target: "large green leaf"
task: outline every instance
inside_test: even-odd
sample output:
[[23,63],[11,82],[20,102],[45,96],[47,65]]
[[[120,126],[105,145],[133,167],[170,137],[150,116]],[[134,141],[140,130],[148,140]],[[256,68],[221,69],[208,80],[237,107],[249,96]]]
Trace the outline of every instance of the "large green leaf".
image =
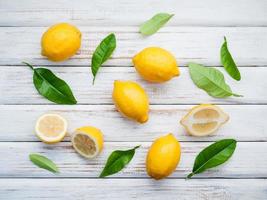
[[173,14],[163,13],[159,13],[155,15],[150,19],[143,24],[141,25],[140,30],[141,34],[146,35],[151,35],[155,33],[165,24],[175,15]]
[[93,54],[91,64],[91,70],[94,77],[93,82],[94,83],[96,76],[97,73],[102,64],[109,58],[115,49],[116,47],[116,38],[114,34],[112,33],[107,36],[107,37],[103,39],[99,45],[97,47]]
[[55,163],[49,159],[44,156],[43,156],[39,154],[30,154],[29,157],[32,162],[39,167],[45,169],[54,173],[58,173],[59,171]]
[[232,78],[238,81],[241,80],[241,76],[239,71],[235,63],[235,62],[232,57],[231,54],[228,49],[226,37],[224,37],[224,42],[222,46],[221,47],[220,55],[221,59],[221,62],[225,69]]
[[192,172],[186,177],[190,179],[193,175],[198,174],[206,170],[217,166],[222,164],[228,160],[231,157],[235,150],[236,146],[236,140],[232,139],[224,139],[214,143],[207,147],[198,154],[195,160]]
[[137,147],[125,151],[117,150],[111,153],[103,170],[101,174],[100,173],[100,177],[105,177],[116,173],[122,170],[132,159],[135,153],[135,150],[140,147],[138,145]]
[[225,83],[225,80],[223,75],[219,70],[212,68],[205,67],[199,64],[194,63],[190,63],[189,66],[190,75],[194,83],[200,88],[204,90],[210,95],[214,97],[221,98],[223,98],[228,97],[233,95],[234,96],[240,97],[241,95],[236,94],[232,92],[231,88]]
[[63,80],[54,75],[53,72],[48,69],[44,68],[33,68],[33,66],[27,63],[24,64],[28,65],[34,72],[33,77],[33,82],[35,87],[39,93],[40,94],[49,100],[58,104],[76,104],[77,102],[70,88],[67,83]]

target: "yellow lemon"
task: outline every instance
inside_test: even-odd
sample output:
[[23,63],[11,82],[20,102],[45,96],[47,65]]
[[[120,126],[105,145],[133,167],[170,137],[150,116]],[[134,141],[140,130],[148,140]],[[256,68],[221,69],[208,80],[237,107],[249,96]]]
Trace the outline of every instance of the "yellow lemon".
[[204,104],[193,107],[190,111],[189,111],[187,115],[183,117],[183,118],[180,122],[186,129],[188,133],[194,136],[205,136],[209,135],[213,133],[221,126],[229,120],[229,116],[225,113],[217,106],[209,104]]
[[113,100],[119,112],[120,112],[125,116],[131,119],[141,123],[145,123],[148,119],[149,106],[149,102],[148,97],[145,91],[140,85],[135,82],[131,81],[120,81],[116,80],[114,83],[113,96]]
[[103,147],[103,136],[102,132],[98,129],[94,127],[88,126],[83,126],[85,127],[78,128],[74,133],[71,140],[74,148],[79,154],[87,158],[93,158],[95,157],[102,151]]
[[42,55],[46,56],[49,60],[56,61],[62,61],[67,59],[74,55],[79,49],[81,45],[81,32],[74,26],[67,23],[60,23],[50,27],[43,35],[41,40],[42,54]]
[[148,47],[143,50],[136,55],[134,56],[132,60],[136,70],[144,79],[150,82],[160,83],[163,82],[167,81],[176,76],[179,76],[180,72],[175,58],[171,53],[164,49],[157,47]]
[[39,118],[36,123],[35,128],[36,135],[40,138],[40,140],[46,143],[56,143],[61,141],[65,136],[67,132],[67,121],[61,116],[57,114],[45,114],[40,117]]
[[164,178],[170,175],[176,168],[180,160],[181,150],[180,144],[178,140],[172,135],[174,134],[166,134],[168,135],[159,138],[154,141],[149,150],[147,155],[146,162],[146,168],[148,175],[157,180],[160,179]]

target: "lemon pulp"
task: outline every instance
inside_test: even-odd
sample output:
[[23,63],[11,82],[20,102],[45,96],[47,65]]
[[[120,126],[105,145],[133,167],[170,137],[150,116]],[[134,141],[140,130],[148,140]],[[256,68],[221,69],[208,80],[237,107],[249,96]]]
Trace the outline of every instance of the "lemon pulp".
[[36,134],[43,142],[48,143],[55,143],[60,141],[63,139],[67,132],[67,121],[61,116],[57,114],[44,114],[37,120],[35,128]]
[[93,158],[97,156],[102,150],[103,146],[103,137],[102,132],[98,129],[94,127],[88,126],[84,126],[86,127],[82,127],[76,130],[72,137],[72,143],[75,150],[81,155],[87,158]]
[[196,106],[191,109],[188,113],[180,122],[186,129],[188,133],[194,136],[205,136],[209,135],[213,133],[221,126],[229,120],[229,116],[225,113],[217,106],[209,104],[201,104],[203,105]]

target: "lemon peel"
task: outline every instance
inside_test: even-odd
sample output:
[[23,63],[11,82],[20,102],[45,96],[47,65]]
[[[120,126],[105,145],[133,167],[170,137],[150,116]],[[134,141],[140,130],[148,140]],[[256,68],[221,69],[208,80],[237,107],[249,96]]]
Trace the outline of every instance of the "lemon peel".
[[207,136],[212,134],[217,130],[224,124],[229,120],[229,116],[225,113],[217,106],[210,104],[202,104],[192,108],[182,119],[180,122],[185,128],[190,135],[195,136],[201,137],[202,136]]

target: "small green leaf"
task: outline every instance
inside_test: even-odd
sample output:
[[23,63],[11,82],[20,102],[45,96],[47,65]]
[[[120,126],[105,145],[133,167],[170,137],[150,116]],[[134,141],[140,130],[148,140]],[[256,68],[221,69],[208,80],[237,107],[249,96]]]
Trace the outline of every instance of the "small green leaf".
[[91,70],[94,77],[93,80],[93,85],[96,77],[96,75],[97,73],[102,64],[109,58],[115,49],[116,47],[116,38],[113,32],[107,36],[107,37],[103,39],[99,45],[97,47],[93,54],[91,64]]
[[226,37],[224,37],[224,42],[222,46],[221,47],[220,55],[221,59],[221,62],[228,74],[234,79],[238,81],[241,80],[241,76],[239,71],[236,65],[234,60],[231,55],[231,54],[228,49]]
[[155,33],[165,24],[175,15],[173,14],[163,13],[159,13],[155,15],[150,19],[143,24],[141,25],[140,30],[141,34],[146,35],[151,35]]
[[135,150],[141,146],[137,146],[132,149],[127,150],[125,151],[119,150],[113,151],[109,157],[103,170],[101,174],[100,173],[100,177],[105,177],[116,173],[122,170],[132,159],[135,153]]
[[191,78],[193,81],[199,88],[204,90],[211,96],[219,98],[223,98],[231,96],[241,97],[243,95],[240,95],[233,93],[230,87],[225,82],[224,76],[219,70],[212,68],[205,67],[199,64],[194,63],[190,63],[189,65],[189,69]]
[[49,159],[44,156],[43,156],[39,154],[31,154],[30,153],[29,158],[32,162],[33,163],[37,166],[41,168],[45,169],[54,173],[59,173],[59,171],[55,163]]
[[192,172],[186,178],[190,178],[196,174],[198,174],[203,172],[208,169],[215,167],[222,164],[228,160],[233,154],[235,150],[237,141],[233,139],[224,139],[214,143],[207,147],[198,154],[195,160]]
[[76,104],[77,102],[70,88],[67,83],[63,80],[54,75],[53,72],[45,68],[33,68],[33,66],[25,62],[22,62],[25,64],[30,67],[33,71],[34,72],[33,77],[33,82],[35,87],[39,93],[41,95],[51,101],[58,104]]

